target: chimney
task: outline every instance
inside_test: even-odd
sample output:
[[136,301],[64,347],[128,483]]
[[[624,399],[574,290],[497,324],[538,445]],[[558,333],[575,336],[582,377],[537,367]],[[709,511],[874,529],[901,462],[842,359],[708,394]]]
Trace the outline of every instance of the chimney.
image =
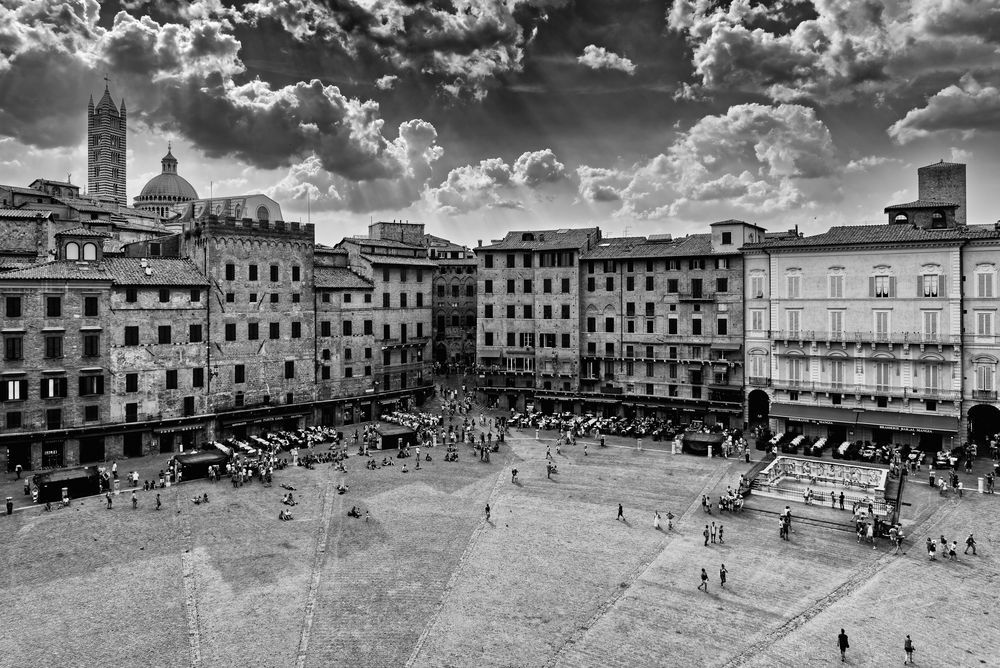
[[[482,240],[483,239],[478,239],[477,242],[477,247],[481,247],[483,245]],[[998,222],[1000,222],[999,220]]]

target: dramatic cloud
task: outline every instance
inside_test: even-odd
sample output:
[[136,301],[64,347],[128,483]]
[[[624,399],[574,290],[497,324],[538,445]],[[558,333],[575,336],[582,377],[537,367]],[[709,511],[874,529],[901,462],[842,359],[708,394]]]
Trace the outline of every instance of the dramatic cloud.
[[480,161],[479,165],[468,165],[453,169],[439,187],[428,190],[426,197],[432,209],[450,215],[454,215],[484,208],[521,208],[525,197],[529,192],[563,180],[565,176],[565,168],[549,148],[539,151],[523,153],[511,166],[498,157]]
[[696,94],[700,88],[710,91],[738,91],[763,94],[777,101],[808,99],[820,101],[843,101],[864,94],[880,95],[917,86],[936,75],[994,71],[1000,63],[996,45],[998,19],[995,4],[982,0],[905,0],[891,5],[873,0],[816,0],[810,4],[788,0],[764,3],[737,0],[722,6],[702,0],[677,0],[668,12],[668,27],[684,35],[692,51],[692,63],[698,84],[686,90]]
[[391,90],[396,84],[399,78],[397,75],[385,75],[378,78],[375,83],[376,87],[381,90]]
[[959,132],[967,136],[980,130],[995,131],[1000,127],[1000,89],[994,86],[983,86],[971,75],[962,76],[960,83],[943,89],[929,99],[924,107],[910,110],[902,119],[894,123],[888,130],[889,135],[901,144],[936,133]]
[[583,54],[576,58],[578,62],[594,70],[607,69],[622,71],[630,75],[635,73],[636,67],[632,61],[615,53],[607,51],[604,47],[598,47],[592,44],[585,47]]
[[290,167],[286,176],[269,191],[272,197],[281,201],[309,200],[313,210],[349,210],[355,213],[404,208],[419,200],[431,177],[433,164],[442,155],[442,149],[436,144],[437,132],[431,124],[421,120],[411,120],[399,126],[398,137],[389,144],[388,152],[403,171],[393,178],[379,178],[360,181],[347,179],[324,168],[323,161],[319,156],[313,155]]
[[259,23],[266,20],[277,22],[291,35],[302,42],[318,40],[351,57],[369,57],[392,64],[395,68],[431,76],[438,80],[441,89],[452,94],[482,98],[493,79],[502,74],[521,70],[525,47],[537,26],[546,19],[546,9],[565,5],[567,0],[466,0],[444,3],[420,3],[404,0],[383,0],[374,3],[356,0],[322,3],[311,0],[259,0],[243,7],[244,18]]
[[847,173],[866,172],[875,167],[888,164],[898,164],[902,162],[901,160],[884,156],[869,155],[858,159],[852,160],[848,162],[844,169]]
[[599,169],[588,167],[578,169],[580,197],[589,201],[622,200],[618,215],[649,218],[697,214],[697,208],[706,203],[721,203],[728,207],[759,213],[781,211],[803,204],[806,198],[801,186],[802,182],[834,176],[836,153],[829,131],[810,108],[798,105],[783,104],[772,107],[758,104],[744,104],[731,107],[725,115],[704,117],[676,138],[666,152],[628,169]]

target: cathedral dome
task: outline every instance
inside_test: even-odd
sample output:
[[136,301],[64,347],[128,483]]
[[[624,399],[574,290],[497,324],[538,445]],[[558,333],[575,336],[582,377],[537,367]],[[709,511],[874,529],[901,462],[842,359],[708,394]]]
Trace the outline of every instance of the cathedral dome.
[[139,200],[154,200],[166,199],[174,201],[187,201],[199,198],[193,186],[185,179],[176,173],[161,173],[150,180],[143,188],[139,196]]

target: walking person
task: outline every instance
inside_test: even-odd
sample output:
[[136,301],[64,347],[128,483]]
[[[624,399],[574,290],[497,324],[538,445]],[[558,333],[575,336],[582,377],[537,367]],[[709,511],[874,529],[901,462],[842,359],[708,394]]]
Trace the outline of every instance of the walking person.
[[137,504],[138,500],[137,495],[135,490],[133,490],[131,496],[131,500],[133,509],[137,509]]
[[705,524],[705,528],[703,532],[704,540],[704,546],[708,546],[709,542],[710,534],[709,526]]
[[623,512],[623,507],[621,503],[618,504],[618,509],[617,520],[621,520],[623,521],[625,520]]
[[661,530],[660,517],[658,510],[654,511],[654,515],[653,524],[654,529],[658,531]]
[[723,563],[720,568],[720,583],[722,588],[724,588],[726,583],[727,577],[727,569]]
[[717,534],[717,530],[715,522],[712,522],[711,527],[711,541],[713,544],[716,543]]
[[718,530],[718,541],[720,544],[724,543],[723,536],[723,526],[724,525],[720,524]]
[[906,657],[903,664],[913,664],[913,658],[914,646],[911,639],[910,635],[906,635],[904,642],[904,650]]
[[839,632],[837,639],[838,645],[840,651],[841,657],[842,662],[846,662],[846,651],[849,647],[849,640],[848,636],[843,628]]
[[965,542],[966,546],[964,553],[967,555],[970,548],[971,548],[974,556],[976,555],[976,542],[972,533],[971,532]]
[[845,498],[843,491],[841,491],[839,495],[839,504],[840,510],[844,510],[845,508],[844,502]]
[[485,511],[486,521],[489,522],[491,513],[491,511],[489,503],[487,503],[485,507]]
[[160,510],[162,504],[160,495],[161,494],[157,493],[156,498],[156,504],[155,508],[157,511]]
[[106,494],[107,509],[112,509],[112,495],[110,491],[109,490]]
[[698,587],[699,590],[703,590],[706,594],[708,590],[707,586],[708,576],[706,571],[703,567],[701,570],[701,583]]

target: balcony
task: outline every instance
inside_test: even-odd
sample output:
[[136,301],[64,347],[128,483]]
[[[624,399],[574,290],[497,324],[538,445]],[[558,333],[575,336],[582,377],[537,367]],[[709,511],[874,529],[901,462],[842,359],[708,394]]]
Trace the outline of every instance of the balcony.
[[760,377],[750,376],[747,381],[749,385],[757,387],[767,387],[771,385],[771,379],[767,377]]
[[405,339],[398,337],[381,339],[381,344],[383,349],[397,347],[421,347],[425,345],[430,341],[430,337],[426,336],[415,336],[413,337],[406,337]]
[[768,335],[772,340],[801,342],[810,341],[847,344],[852,343],[885,343],[909,345],[952,345],[961,343],[961,335],[957,334],[910,332],[900,332],[896,331],[887,333],[867,331],[832,331],[799,329],[801,330],[769,330]]
[[714,295],[708,294],[703,291],[686,291],[677,293],[680,301],[693,301],[698,302],[709,301],[713,301],[715,297]]
[[821,382],[774,379],[772,383],[775,388],[803,392],[814,392],[894,397],[906,399],[956,401],[961,398],[961,393],[957,391],[932,388],[907,388],[884,385],[870,385],[829,382]]
[[996,401],[998,394],[996,390],[973,390],[972,395],[974,400]]

